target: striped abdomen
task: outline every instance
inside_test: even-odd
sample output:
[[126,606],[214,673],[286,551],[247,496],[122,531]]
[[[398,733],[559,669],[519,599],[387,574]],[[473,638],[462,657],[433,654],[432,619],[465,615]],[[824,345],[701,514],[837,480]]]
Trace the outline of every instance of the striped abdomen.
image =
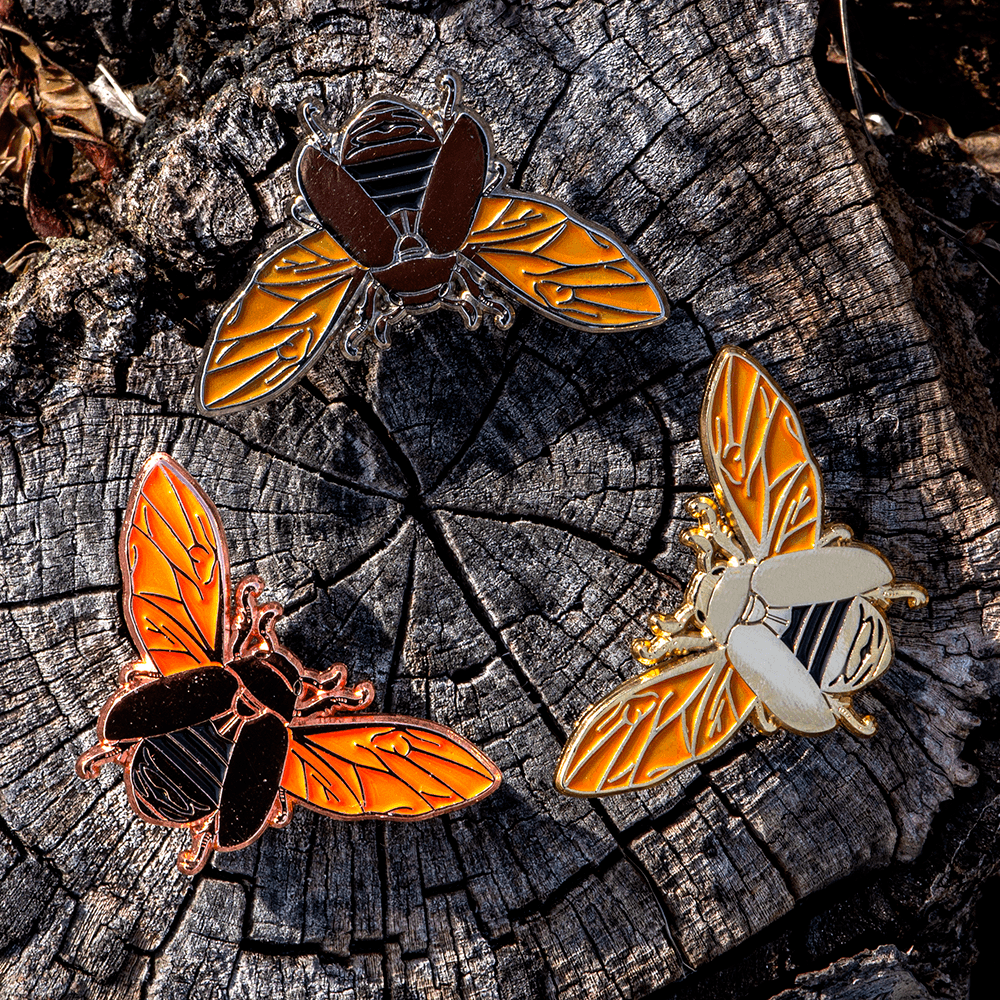
[[211,721],[173,732],[143,739],[136,748],[130,767],[131,783],[136,802],[151,819],[183,824],[207,817],[219,807],[223,785],[235,744],[219,733],[215,722]]
[[780,638],[810,673],[822,690],[832,693],[847,693],[855,691],[871,682],[887,668],[893,656],[888,626],[881,612],[865,598],[854,597],[839,601],[791,608],[789,624]]
[[389,101],[380,101],[369,108],[350,128],[345,138],[341,165],[361,186],[387,217],[398,210],[416,210],[420,207],[432,169],[441,146],[441,140],[429,122],[414,109]]

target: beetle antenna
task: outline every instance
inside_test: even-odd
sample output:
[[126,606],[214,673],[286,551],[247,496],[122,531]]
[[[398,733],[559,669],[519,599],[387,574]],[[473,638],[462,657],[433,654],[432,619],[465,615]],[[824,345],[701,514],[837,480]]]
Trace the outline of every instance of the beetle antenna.
[[334,140],[326,130],[319,119],[320,108],[311,102],[304,102],[300,107],[300,113],[304,122],[324,148],[332,151],[334,144]]
[[443,91],[441,107],[439,113],[444,121],[448,121],[453,117],[461,92],[461,81],[457,74],[447,71],[440,76],[438,82]]

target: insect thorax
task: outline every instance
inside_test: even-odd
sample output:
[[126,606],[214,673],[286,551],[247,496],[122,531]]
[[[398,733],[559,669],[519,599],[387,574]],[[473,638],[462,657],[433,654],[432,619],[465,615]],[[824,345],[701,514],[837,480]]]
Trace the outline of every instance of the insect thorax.
[[241,690],[237,697],[236,711],[243,716],[248,714],[246,707],[256,709],[267,708],[289,723],[293,716],[297,694],[301,689],[298,672],[292,663],[278,651],[270,650],[265,653],[256,653],[233,661],[227,665],[238,676],[241,683]]

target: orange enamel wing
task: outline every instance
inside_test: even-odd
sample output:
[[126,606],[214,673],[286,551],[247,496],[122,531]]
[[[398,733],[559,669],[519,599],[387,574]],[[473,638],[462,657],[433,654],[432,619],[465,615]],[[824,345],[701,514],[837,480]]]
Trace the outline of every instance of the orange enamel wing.
[[291,725],[292,739],[282,781],[284,791],[312,809],[342,818],[421,819],[465,806],[490,794],[501,783],[500,771],[480,750],[451,730],[431,722],[403,716],[332,717],[321,722],[302,720]]
[[750,355],[733,346],[721,350],[711,369],[703,407],[701,433],[704,456],[717,493],[748,552],[757,559],[776,554],[816,547],[822,530],[823,504],[821,478],[794,406]]
[[606,330],[638,328],[662,323],[669,311],[654,281],[611,233],[592,223],[569,216],[564,208],[537,197],[505,193],[482,197],[468,240],[461,252],[525,304],[556,321],[582,329]]
[[749,715],[756,698],[719,650],[676,658],[674,662],[627,681],[587,710],[577,724],[559,762],[555,778],[556,788],[565,794],[588,797],[614,794],[660,783],[681,768],[716,753]]
[[[557,789],[571,795],[601,795],[656,784],[687,765],[715,754],[743,724],[756,704],[756,696],[719,647],[704,653],[665,657],[664,665],[627,681],[584,713],[566,746],[556,776]],[[726,347],[716,357],[709,375],[701,415],[701,435],[704,457],[721,505],[748,553],[757,559],[816,546],[822,529],[823,504],[821,478],[794,407],[753,358],[738,348]]]
[[331,333],[351,315],[350,309],[367,274],[324,229],[292,239],[259,264],[247,282],[219,315],[205,357],[200,384],[199,405],[206,411],[228,410],[264,401],[295,383],[319,359]]
[[158,452],[145,461],[131,493],[122,532],[119,553],[124,585],[124,609],[129,630],[143,658],[164,675],[223,660],[225,619],[229,587],[229,565],[224,533],[216,508],[193,478],[169,456]]

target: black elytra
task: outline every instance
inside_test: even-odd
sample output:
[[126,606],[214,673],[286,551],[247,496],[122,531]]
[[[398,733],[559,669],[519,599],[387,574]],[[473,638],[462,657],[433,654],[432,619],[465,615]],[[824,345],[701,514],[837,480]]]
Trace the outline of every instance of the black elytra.
[[101,739],[134,747],[127,773],[136,806],[148,821],[184,824],[208,818],[217,810],[217,844],[224,850],[252,841],[264,828],[277,798],[290,738],[287,726],[294,714],[298,673],[291,663],[274,650],[239,658],[225,666],[214,664],[147,681],[117,699],[105,716]]
[[299,150],[295,170],[304,199],[329,232],[357,262],[370,269],[379,283],[409,304],[428,303],[449,280],[458,260],[456,254],[469,237],[486,179],[489,143],[482,126],[467,112],[446,123],[443,140],[420,111],[387,97],[372,104],[351,124],[344,136],[341,163],[330,151],[307,142]]

